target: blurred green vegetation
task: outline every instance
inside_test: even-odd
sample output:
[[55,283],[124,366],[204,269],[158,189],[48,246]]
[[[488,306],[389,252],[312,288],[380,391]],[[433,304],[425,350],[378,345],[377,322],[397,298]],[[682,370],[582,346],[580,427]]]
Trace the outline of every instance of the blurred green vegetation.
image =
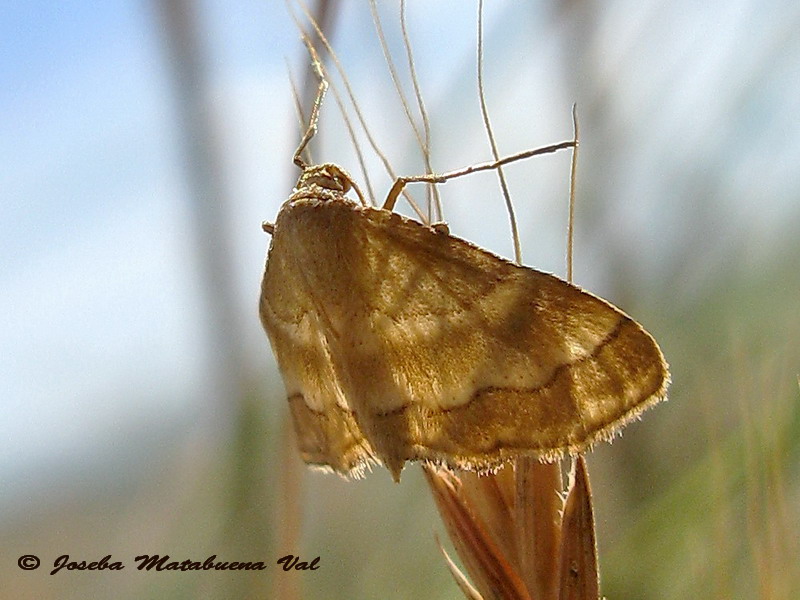
[[[706,260],[701,254],[717,225],[733,213],[713,184],[731,181],[730,156],[722,154],[705,158],[703,177],[710,184],[696,196],[698,222],[674,239],[687,242],[659,259],[656,277],[637,270],[638,255],[626,247],[597,249],[611,281],[604,294],[642,322],[658,339],[672,367],[670,401],[651,410],[612,445],[602,445],[589,458],[598,524],[602,592],[609,598],[795,598],[800,591],[800,401],[797,378],[800,364],[800,201],[772,231],[759,230],[757,257],[746,238],[738,244],[725,234],[726,252]],[[254,383],[252,375],[237,373],[234,419],[229,427],[192,429],[191,434],[176,435],[169,457],[141,454],[136,465],[120,472],[115,466],[62,488],[70,491],[51,498],[47,489],[0,526],[4,548],[49,557],[54,551],[74,553],[76,559],[95,560],[110,553],[130,566],[120,573],[66,573],[46,578],[43,572],[21,572],[9,552],[0,566],[1,598],[280,598],[287,600],[402,598],[450,599],[460,597],[433,542],[433,532],[444,533],[418,467],[408,468],[398,486],[381,470],[355,482],[305,469],[293,452],[279,377]],[[133,570],[131,556],[148,552],[201,560],[213,553],[226,560],[266,560],[268,572],[180,573],[143,574]],[[611,205],[603,209],[604,166],[591,164],[582,171],[579,226],[599,238],[616,234],[608,214],[624,214],[631,206]],[[580,3],[566,3],[551,27],[568,38],[594,24],[581,16]],[[605,135],[611,126],[600,102],[588,106],[582,128],[586,137]],[[694,180],[695,172],[682,173],[689,149],[665,148],[655,156],[670,164],[672,178]],[[320,556],[320,570],[285,574],[274,562],[289,552],[308,560]],[[624,134],[634,139],[611,142],[609,152],[646,139],[647,118],[640,117]],[[614,105],[613,90],[602,89],[603,103]],[[708,260],[707,268],[697,277],[696,263]],[[592,61],[585,58],[577,72],[585,73]],[[580,62],[578,41],[570,57]],[[784,191],[800,199],[796,185]],[[508,120],[495,128],[520,126]],[[656,24],[646,21],[641,36]],[[498,45],[502,27],[494,25]],[[592,84],[611,86],[597,77]],[[646,226],[658,230],[656,219]]]

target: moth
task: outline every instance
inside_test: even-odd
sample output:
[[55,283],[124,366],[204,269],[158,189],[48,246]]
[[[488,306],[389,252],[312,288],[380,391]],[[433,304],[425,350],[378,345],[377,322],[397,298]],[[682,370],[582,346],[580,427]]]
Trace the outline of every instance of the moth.
[[[669,378],[667,364],[655,340],[642,326],[615,306],[555,276],[518,265],[452,235],[444,227],[425,225],[392,211],[402,185],[417,178],[398,180],[382,208],[367,206],[352,178],[335,164],[306,165],[299,155],[313,134],[321,93],[309,128],[294,158],[303,171],[291,195],[281,208],[274,224],[263,224],[272,237],[261,289],[259,313],[282,374],[303,461],[347,475],[359,475],[370,463],[381,463],[397,481],[406,461],[428,461],[459,469],[488,471],[522,455],[548,460],[583,452],[598,440],[610,440],[621,427],[665,396]],[[361,203],[346,196],[353,188]]]

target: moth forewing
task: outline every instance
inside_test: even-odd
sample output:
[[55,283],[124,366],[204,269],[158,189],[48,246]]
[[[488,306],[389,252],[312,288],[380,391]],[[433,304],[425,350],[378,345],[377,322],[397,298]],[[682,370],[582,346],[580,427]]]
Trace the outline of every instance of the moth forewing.
[[405,460],[427,460],[462,469],[490,470],[509,459],[527,455],[546,459],[581,452],[597,440],[609,438],[624,424],[664,396],[668,380],[667,366],[655,341],[639,324],[610,304],[554,276],[514,264],[436,228],[428,227],[387,210],[360,206],[345,197],[341,184],[327,189],[324,180],[303,175],[295,192],[279,211],[262,286],[261,315],[285,381],[303,459],[347,474],[374,460],[385,464],[397,480]]

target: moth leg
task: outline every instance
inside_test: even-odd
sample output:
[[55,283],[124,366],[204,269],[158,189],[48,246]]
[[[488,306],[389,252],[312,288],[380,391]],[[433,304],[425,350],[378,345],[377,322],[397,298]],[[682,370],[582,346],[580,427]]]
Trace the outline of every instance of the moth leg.
[[551,153],[568,148],[574,148],[577,144],[575,140],[571,140],[526,151],[501,158],[499,160],[477,164],[440,174],[429,174],[414,176],[398,177],[389,192],[382,208],[386,210],[393,210],[399,196],[408,183],[423,183],[440,184],[455,178],[481,171],[496,169],[510,163],[525,159],[533,156]]
[[448,223],[442,221],[438,222],[432,223],[430,227],[437,233],[443,234],[445,235],[449,235],[450,231]]
[[262,230],[270,235],[274,233],[275,224],[265,221],[263,222],[262,223]]
[[293,157],[293,163],[300,168],[305,170],[308,166],[303,160],[301,156],[306,147],[316,134],[320,108],[323,100],[328,88],[328,83],[324,76],[320,62],[316,51],[307,39],[303,38],[305,44],[311,57],[313,69],[319,81],[319,85],[310,116],[308,126]]

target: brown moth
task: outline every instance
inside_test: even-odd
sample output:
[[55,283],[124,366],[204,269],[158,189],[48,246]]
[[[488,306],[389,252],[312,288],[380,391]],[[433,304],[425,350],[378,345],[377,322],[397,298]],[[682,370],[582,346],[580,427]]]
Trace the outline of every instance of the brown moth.
[[[399,179],[382,209],[367,206],[349,174],[334,164],[307,166],[299,156],[313,133],[324,84],[321,88],[311,123],[294,160],[304,171],[274,223],[263,226],[272,236],[260,297],[260,317],[272,345],[284,381],[303,461],[341,473],[359,475],[370,463],[383,463],[397,481],[405,461],[430,461],[455,468],[488,471],[515,457],[532,456],[547,460],[583,452],[599,439],[611,439],[625,424],[665,396],[670,374],[658,344],[638,323],[611,304],[555,276],[515,264],[448,233],[446,227],[427,226],[391,211],[402,187],[409,181],[445,181],[449,175]],[[362,203],[345,197],[354,188]]]

